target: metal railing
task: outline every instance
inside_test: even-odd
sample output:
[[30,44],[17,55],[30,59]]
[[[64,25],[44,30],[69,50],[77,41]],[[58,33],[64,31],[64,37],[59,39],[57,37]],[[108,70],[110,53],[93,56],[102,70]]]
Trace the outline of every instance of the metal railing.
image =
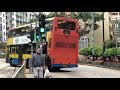
[[26,78],[26,61],[24,61],[23,65],[22,65],[12,78]]

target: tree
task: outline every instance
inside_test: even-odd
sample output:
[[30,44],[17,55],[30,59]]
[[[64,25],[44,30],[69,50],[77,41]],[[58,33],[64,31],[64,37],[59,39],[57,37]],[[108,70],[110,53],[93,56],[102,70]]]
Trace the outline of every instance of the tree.
[[[81,37],[89,33],[90,32],[91,24],[91,20],[92,16],[91,18],[91,12],[76,12],[78,13],[72,12],[71,15],[71,17],[76,19],[79,20],[79,34]],[[99,29],[99,25],[95,22],[100,22],[98,21],[102,20],[102,16],[104,16],[100,13],[94,13],[95,19],[94,18],[95,23],[94,28],[95,31],[98,27]],[[84,23],[84,27],[82,29],[80,21],[82,21]],[[89,30],[88,28],[89,26]]]

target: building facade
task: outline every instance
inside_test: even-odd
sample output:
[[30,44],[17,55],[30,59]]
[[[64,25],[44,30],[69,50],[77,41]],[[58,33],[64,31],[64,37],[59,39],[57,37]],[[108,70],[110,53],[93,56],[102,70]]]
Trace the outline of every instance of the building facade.
[[5,42],[6,41],[6,37],[7,33],[6,34],[7,30],[8,30],[12,28],[14,28],[25,24],[29,23],[30,20],[35,18],[36,17],[35,14],[39,13],[37,12],[0,12],[0,42]]
[[[113,39],[114,38],[112,25],[112,21],[111,20],[112,16],[110,12],[104,12],[104,31],[105,41],[111,39]],[[94,31],[94,40],[95,46],[99,46],[103,45],[103,24],[102,20],[99,22],[96,23],[100,26],[99,27],[98,29]],[[89,31],[91,32],[87,35],[85,36],[89,38],[89,43],[91,47],[92,43],[92,31]]]
[[0,42],[2,42],[6,41],[6,13],[4,12],[0,12]]
[[116,39],[116,36],[118,36],[118,22],[120,22],[120,12],[111,12],[112,18],[111,17],[113,31],[114,38]]

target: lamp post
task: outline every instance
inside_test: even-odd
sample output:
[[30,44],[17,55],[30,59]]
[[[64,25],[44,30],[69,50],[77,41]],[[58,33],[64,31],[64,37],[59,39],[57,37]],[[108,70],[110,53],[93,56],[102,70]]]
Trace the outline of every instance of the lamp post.
[[103,32],[103,59],[105,63],[104,51],[105,53],[105,42],[104,29],[104,12],[102,12],[103,15],[102,20]]
[[[33,13],[37,19],[39,19],[40,15],[42,14],[42,12],[38,12],[38,13]],[[38,40],[36,39],[36,48],[38,48]],[[41,27],[37,25],[38,23],[36,23],[36,27],[38,28],[38,27]],[[40,41],[41,41],[41,36],[39,32]],[[38,21],[40,21],[38,20]],[[40,22],[39,22],[40,23]],[[40,25],[40,24],[39,24]],[[36,31],[37,32],[37,31]]]
[[94,56],[95,58],[94,52],[94,12],[93,11],[91,17],[92,15],[92,21],[91,19],[92,23],[92,51],[93,61],[95,61],[95,60]]

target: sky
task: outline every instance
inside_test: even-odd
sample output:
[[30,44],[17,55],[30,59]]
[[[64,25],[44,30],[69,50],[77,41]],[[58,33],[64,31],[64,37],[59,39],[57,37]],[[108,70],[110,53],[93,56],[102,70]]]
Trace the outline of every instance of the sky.
[[42,12],[45,13],[47,15],[51,12]]

